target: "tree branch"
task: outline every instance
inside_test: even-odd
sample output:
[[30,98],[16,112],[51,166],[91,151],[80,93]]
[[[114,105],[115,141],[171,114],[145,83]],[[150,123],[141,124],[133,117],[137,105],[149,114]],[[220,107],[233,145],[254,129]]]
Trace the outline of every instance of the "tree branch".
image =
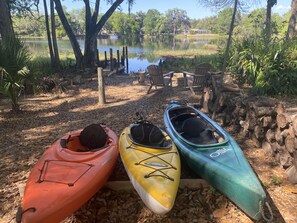
[[92,24],[96,24],[99,12],[100,0],[96,0],[95,5],[94,11],[91,21],[92,19]]
[[55,7],[58,14],[61,22],[69,38],[75,55],[77,63],[80,64],[82,60],[83,56],[79,45],[73,32],[71,26],[70,26],[68,21],[63,10],[60,0],[54,0],[55,4],[56,7]]
[[100,20],[96,25],[96,27],[95,32],[98,33],[99,33],[99,32],[109,18],[117,8],[124,0],[116,0],[108,10],[103,16]]

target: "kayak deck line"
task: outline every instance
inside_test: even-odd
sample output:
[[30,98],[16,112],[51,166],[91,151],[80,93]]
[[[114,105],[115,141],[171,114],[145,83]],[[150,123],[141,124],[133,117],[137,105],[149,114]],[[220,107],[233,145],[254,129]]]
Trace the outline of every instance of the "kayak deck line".
[[[174,179],[169,176],[165,173],[162,171],[168,169],[172,169],[176,170],[177,168],[167,161],[161,158],[160,156],[169,154],[174,153],[176,154],[176,152],[167,152],[156,154],[150,153],[141,149],[137,149],[136,147],[133,147],[134,143],[133,142],[125,149],[131,149],[139,151],[147,154],[151,156],[148,157],[143,159],[136,163],[134,164],[136,165],[140,165],[154,170],[143,177],[147,178],[155,176],[158,176],[166,178],[172,181],[174,181]],[[158,162],[159,165],[156,164],[158,163],[154,163],[150,162],[144,163],[146,161],[151,159],[156,157],[168,165],[161,166]],[[153,173],[160,172],[161,174],[162,175],[157,175]],[[158,167],[160,168],[155,168]]]
[[[38,181],[37,179],[37,183],[48,182],[59,183],[68,185],[69,187],[74,186],[74,185],[77,181],[81,179],[81,177],[87,173],[94,165],[93,164],[85,163],[81,162],[81,163],[71,161],[59,160],[45,160],[42,167],[40,171],[40,175]],[[73,182],[65,182],[48,178],[47,177],[46,173],[50,170],[50,162],[52,166],[57,165],[55,166],[62,165],[65,163],[73,163],[73,165],[85,167],[77,177]],[[58,164],[55,164],[56,163]]]

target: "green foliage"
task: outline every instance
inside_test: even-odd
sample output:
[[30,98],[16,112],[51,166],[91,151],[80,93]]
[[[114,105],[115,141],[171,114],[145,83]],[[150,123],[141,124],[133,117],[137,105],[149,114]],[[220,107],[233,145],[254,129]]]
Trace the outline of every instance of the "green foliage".
[[158,32],[155,27],[162,15],[161,14],[158,10],[154,9],[149,9],[147,12],[145,19],[143,21],[143,27],[146,34],[148,34],[152,35],[157,32]]
[[165,17],[168,22],[166,23],[170,26],[170,30],[172,30],[174,35],[176,33],[177,29],[187,28],[190,27],[189,18],[187,15],[187,12],[184,10],[179,9],[175,8],[176,9],[171,9],[166,12]]
[[[232,8],[226,8],[220,11],[219,11],[217,15],[200,19],[189,19],[187,15],[186,11],[178,9],[169,9],[164,15],[155,9],[150,9],[147,13],[139,12],[129,14],[121,12],[115,12],[106,23],[102,31],[109,33],[118,33],[122,35],[135,35],[142,34],[151,35],[170,34],[190,27],[195,30],[200,29],[205,29],[209,30],[213,33],[224,35],[228,34],[232,13]],[[265,29],[265,17],[266,11],[265,7],[260,9],[257,9],[248,14],[244,13],[237,14],[234,32],[235,36],[251,36],[260,35]],[[27,15],[19,14],[12,14],[15,32],[23,36],[46,36],[44,20],[44,15],[32,11],[32,13]],[[85,35],[85,8],[77,9],[69,11],[64,7],[65,14],[75,35]],[[275,13],[272,13],[271,24],[272,34],[281,37],[285,36],[287,30],[290,13],[281,16]],[[57,15],[55,21],[56,27],[56,33],[58,38],[62,38],[67,35]],[[102,14],[98,17],[102,17]]]
[[[219,34],[228,34],[228,33],[230,29],[230,25],[232,17],[233,12],[233,8],[226,8],[219,12],[217,17],[215,29],[215,32]],[[235,26],[237,26],[239,20],[239,16],[241,16],[237,13],[235,20]]]
[[297,95],[297,72],[296,74],[297,66],[297,58],[296,56],[297,44],[296,40],[287,41],[275,39],[267,44],[263,38],[260,37],[256,38],[250,38],[235,42],[230,54],[231,56],[229,63],[229,68],[236,73],[241,81],[251,84],[255,93],[271,95]]
[[[28,75],[28,80],[33,83],[36,83],[41,78],[55,73],[56,72],[55,68],[52,67],[51,64],[50,58],[45,56],[46,57],[37,56],[39,57],[33,57],[30,61],[28,65],[30,72]],[[70,67],[74,67],[75,65],[75,59],[73,54],[71,55],[67,55],[69,54],[62,53],[60,56],[61,71],[64,70],[68,69]]]
[[12,17],[14,26],[14,30],[16,34],[24,36],[36,36],[34,37],[46,36],[45,27],[44,16],[40,16],[37,12],[32,12],[32,14],[25,15],[21,17],[16,15],[13,15]]
[[241,15],[238,26],[236,28],[235,26],[234,33],[235,35],[239,35],[247,37],[250,36],[259,36],[265,29],[265,25],[266,19],[265,14],[266,16],[266,10],[265,8],[262,8],[254,10],[250,13]]
[[280,185],[282,182],[283,181],[276,176],[272,176],[271,183],[273,185]]
[[9,0],[8,3],[9,3],[9,7],[11,11],[12,14],[25,15],[30,13],[33,11],[31,10],[35,5],[36,7],[35,1],[29,0],[21,0],[23,1],[15,0]]
[[121,35],[125,35],[129,36],[138,35],[140,32],[140,24],[136,17],[136,15],[132,14],[129,16],[128,14],[117,12],[116,12],[111,16],[110,21],[109,21],[113,28],[112,30],[117,33]]
[[[83,9],[74,9],[69,12],[70,13],[66,15],[68,20],[69,22],[70,20],[70,25],[72,28],[74,33],[81,35],[85,33],[85,8],[81,8]],[[61,28],[62,28],[62,26],[59,21],[56,20],[56,24],[60,24]]]
[[0,92],[10,98],[12,106],[12,110],[15,112],[19,111],[18,99],[20,92],[24,86],[24,82],[30,70],[27,68],[30,58],[30,56],[27,49],[24,45],[19,39],[15,38],[6,39],[0,40]]
[[171,57],[167,58],[162,62],[162,66],[167,70],[173,70],[177,72],[187,71],[190,72],[194,72],[198,64],[207,62],[211,64],[212,66],[213,71],[216,71],[221,69],[222,60],[221,59],[218,54],[214,54],[210,55],[203,55],[192,58],[179,58]]

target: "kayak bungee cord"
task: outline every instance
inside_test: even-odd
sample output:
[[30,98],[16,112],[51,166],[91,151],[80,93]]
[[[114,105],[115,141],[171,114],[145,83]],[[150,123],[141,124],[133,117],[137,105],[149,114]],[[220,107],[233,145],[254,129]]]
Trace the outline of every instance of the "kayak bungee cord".
[[[150,178],[148,177],[158,176],[163,177],[172,181],[174,181],[174,179],[169,176],[169,175],[163,172],[163,170],[172,169],[176,170],[177,168],[175,167],[170,163],[160,157],[160,156],[169,154],[174,153],[176,154],[176,152],[167,152],[158,154],[154,154],[138,149],[131,145],[136,145],[132,142],[126,149],[131,149],[145,153],[151,156],[145,158],[137,163],[134,164],[136,165],[140,165],[155,170],[145,175],[144,178]],[[168,165],[170,167],[156,168],[146,164],[145,162],[143,165],[143,162],[152,158],[156,158],[155,157],[159,159]],[[153,174],[157,172],[159,172],[162,174]]]
[[48,168],[50,162],[54,162],[69,163],[77,163],[75,162],[60,160],[45,160],[42,167],[40,171],[39,180],[38,178],[37,183],[48,182],[58,183],[62,184],[66,184],[70,187],[74,186],[75,183],[89,170],[94,166],[94,165],[86,163],[81,163],[79,164],[83,164],[87,166],[87,169],[79,176],[78,177],[73,183],[67,183],[51,180],[49,180],[45,179],[46,175],[46,172]]
[[266,207],[267,206],[270,216],[270,218],[266,217],[265,213],[264,212],[264,208],[261,199],[259,202],[259,208],[263,218],[266,222],[271,222],[273,219],[272,209],[271,208],[267,201],[265,203]]

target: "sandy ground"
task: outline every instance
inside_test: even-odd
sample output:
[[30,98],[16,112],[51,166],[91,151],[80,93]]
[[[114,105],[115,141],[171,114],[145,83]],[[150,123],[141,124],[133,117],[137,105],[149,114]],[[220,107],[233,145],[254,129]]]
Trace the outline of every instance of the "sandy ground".
[[[21,201],[20,193],[23,189],[30,171],[45,149],[61,136],[70,131],[82,128],[90,124],[99,122],[107,124],[119,135],[124,128],[134,121],[136,111],[143,112],[148,119],[163,129],[163,111],[171,99],[187,101],[190,105],[199,104],[199,95],[192,95],[188,89],[178,86],[175,78],[173,89],[165,92],[160,89],[148,95],[146,93],[148,86],[139,84],[135,78],[118,76],[106,79],[106,105],[98,105],[97,81],[96,77],[82,78],[82,83],[78,85],[68,86],[66,91],[34,96],[26,96],[21,98],[21,105],[22,113],[16,115],[9,112],[8,102],[2,99],[0,106],[0,149],[1,153],[0,174],[0,223],[15,222],[15,216],[17,208]],[[181,188],[178,192],[174,208],[166,215],[156,215],[146,208],[134,190],[125,191],[124,193],[107,188],[102,189],[86,204],[71,216],[64,220],[63,223],[92,222],[169,222],[177,223],[184,222],[215,222],[219,223],[236,222],[248,223],[254,222],[222,195],[209,186],[193,188]],[[226,128],[240,145],[265,188],[274,214],[274,222],[280,222],[297,223],[297,186],[289,183],[283,169],[277,164],[273,158],[266,155],[262,149],[257,147],[253,141],[241,137],[237,130],[230,127]],[[128,180],[127,176],[119,159],[111,180]],[[197,177],[183,163],[182,179]]]

